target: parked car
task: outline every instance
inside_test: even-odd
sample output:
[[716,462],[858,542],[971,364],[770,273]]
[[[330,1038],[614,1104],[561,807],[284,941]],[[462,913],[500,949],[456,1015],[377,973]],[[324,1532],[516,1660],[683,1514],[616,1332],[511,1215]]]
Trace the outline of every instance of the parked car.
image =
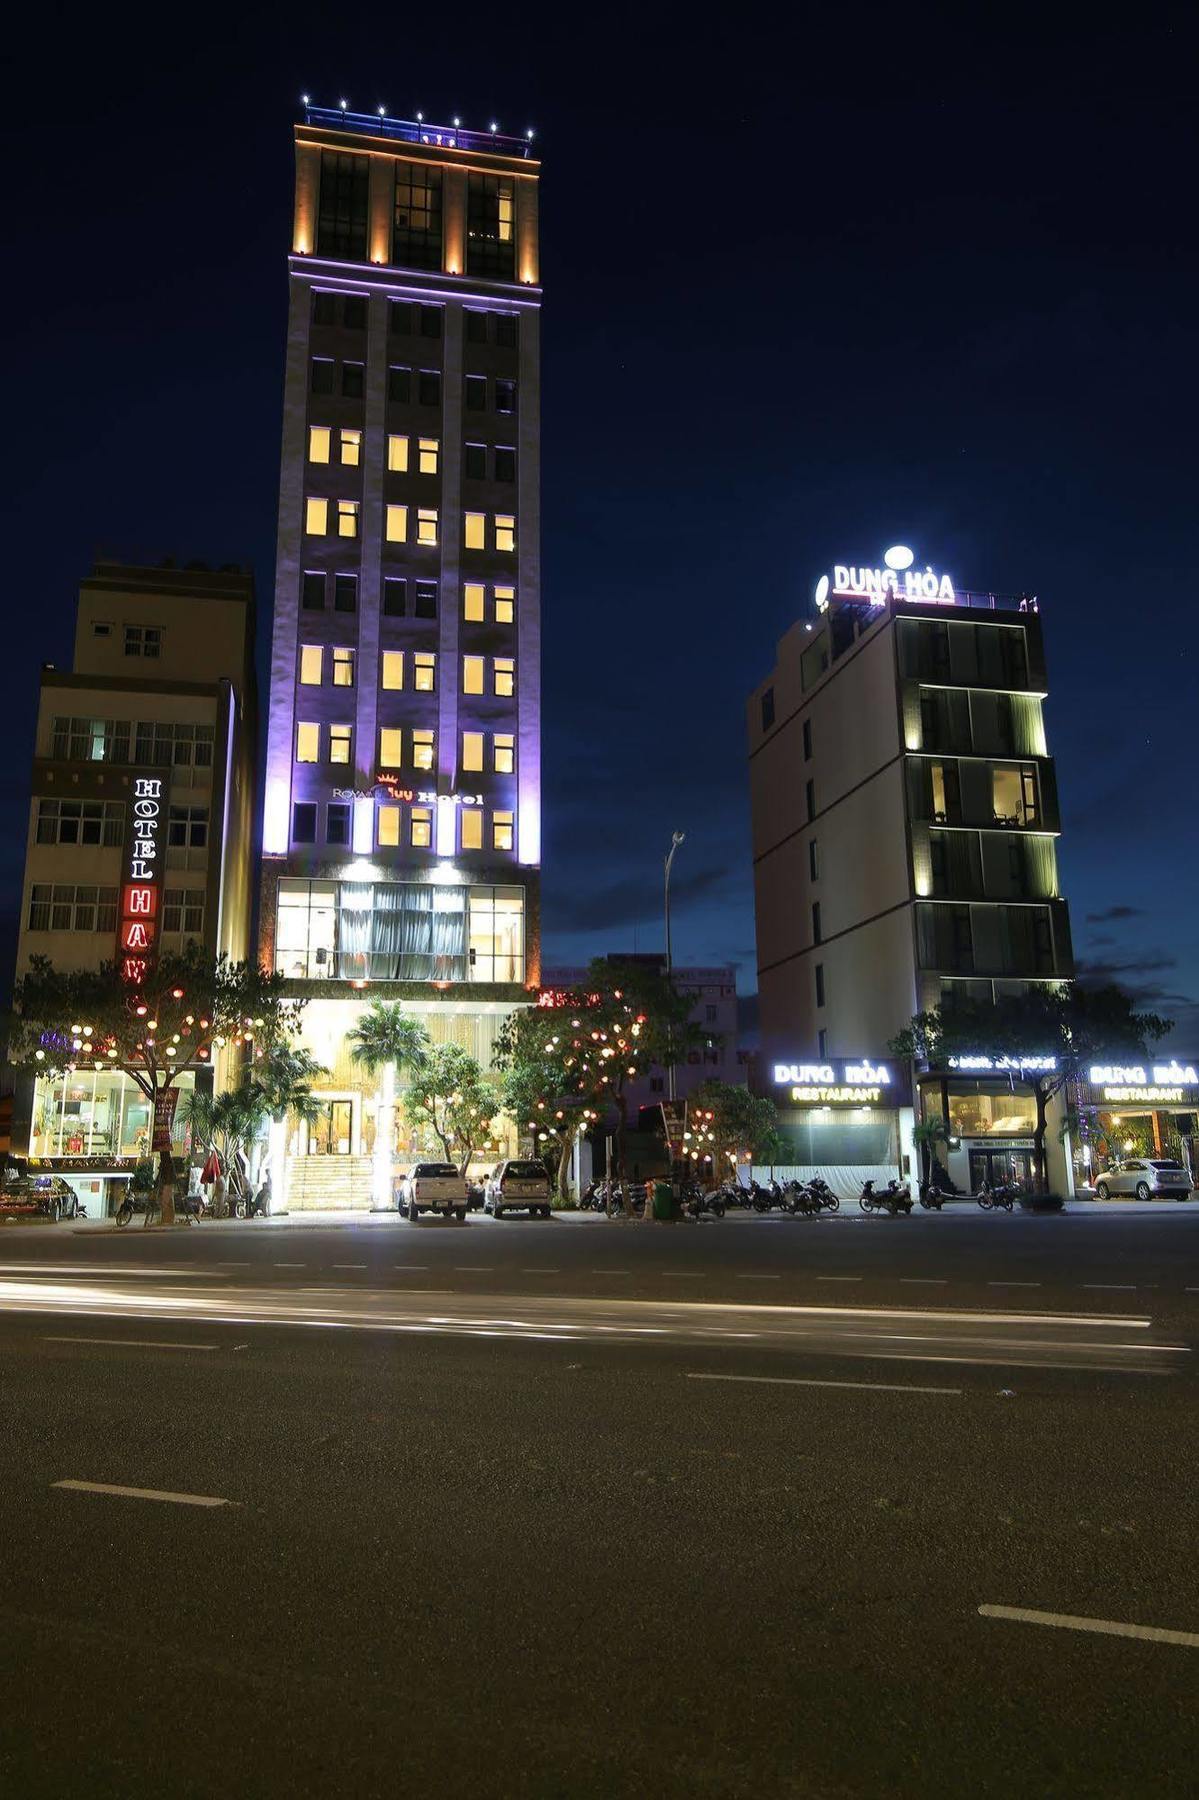
[[543,1164],[537,1162],[509,1159],[500,1163],[488,1178],[485,1186],[484,1209],[499,1219],[505,1210],[526,1209],[530,1215],[548,1219],[551,1211],[552,1189],[549,1176]]
[[401,1177],[397,1187],[398,1208],[414,1223],[422,1211],[442,1212],[448,1217],[455,1214],[461,1223],[465,1221],[468,1207],[467,1182],[455,1165],[448,1163],[422,1162],[414,1165]]
[[59,1177],[47,1175],[10,1176],[0,1187],[0,1216],[44,1216],[56,1222],[62,1217],[73,1218],[85,1215],[85,1210],[69,1183]]
[[1142,1201],[1158,1198],[1187,1199],[1192,1191],[1191,1181],[1183,1164],[1175,1159],[1131,1159],[1120,1166],[1103,1172],[1096,1180],[1096,1191],[1100,1199],[1123,1195],[1131,1195]]

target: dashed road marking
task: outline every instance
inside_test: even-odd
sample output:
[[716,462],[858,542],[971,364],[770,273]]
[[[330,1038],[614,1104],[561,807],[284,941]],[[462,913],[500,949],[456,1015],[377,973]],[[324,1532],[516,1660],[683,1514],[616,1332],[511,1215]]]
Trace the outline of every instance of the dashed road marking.
[[983,1604],[977,1609],[980,1616],[1089,1633],[1133,1638],[1199,1649],[1199,1633],[1181,1631],[1071,1615],[1064,1615],[1032,1609]]
[[767,1385],[789,1385],[793,1386],[958,1396],[963,1392],[960,1388],[921,1386],[910,1384],[869,1383],[809,1378],[775,1377],[711,1373],[688,1372],[686,1379],[701,1381],[719,1381]]
[[193,1343],[178,1341],[138,1340],[102,1337],[56,1335],[44,1334],[43,1341],[61,1343],[74,1343],[94,1345],[113,1345],[121,1347],[143,1347],[186,1350],[215,1351],[223,1346],[210,1343]]
[[225,1498],[167,1491],[153,1490],[134,1487],[69,1479],[64,1479],[50,1485],[55,1489],[212,1508],[238,1504]]

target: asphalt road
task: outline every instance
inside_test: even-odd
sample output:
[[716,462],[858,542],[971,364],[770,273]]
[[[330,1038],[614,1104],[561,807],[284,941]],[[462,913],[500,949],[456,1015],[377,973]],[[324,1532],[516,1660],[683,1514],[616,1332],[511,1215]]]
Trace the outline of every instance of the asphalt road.
[[[0,1232],[0,1458],[7,1527],[0,1596],[9,1703],[0,1714],[0,1786],[14,1794],[913,1795],[1188,1795],[1194,1791],[1199,1622],[1195,1347],[1199,1334],[1199,1208],[1087,1209],[1066,1216],[742,1219],[667,1228],[593,1220],[251,1222],[164,1232],[13,1228]],[[1181,1636],[1115,1636],[1110,1625]]]

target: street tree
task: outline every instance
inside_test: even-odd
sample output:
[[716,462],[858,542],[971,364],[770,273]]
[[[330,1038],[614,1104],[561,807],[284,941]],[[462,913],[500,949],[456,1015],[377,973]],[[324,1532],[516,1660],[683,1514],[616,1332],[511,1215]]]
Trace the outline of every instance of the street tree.
[[194,1147],[215,1152],[224,1174],[238,1182],[238,1152],[245,1156],[249,1194],[256,1192],[263,1172],[263,1151],[269,1140],[270,1152],[266,1160],[274,1183],[278,1180],[285,1151],[286,1131],[270,1132],[270,1127],[285,1127],[289,1120],[302,1125],[315,1123],[320,1114],[320,1103],[312,1091],[312,1083],[329,1073],[307,1050],[283,1040],[256,1052],[256,1059],[242,1069],[242,1082],[218,1096],[197,1087],[182,1093],[177,1116],[190,1130]]
[[173,1223],[175,1171],[171,1151],[171,1129],[183,1074],[211,1068],[215,1053],[225,1050],[252,1063],[295,1033],[304,1003],[284,999],[284,978],[253,965],[209,957],[197,944],[150,964],[138,985],[127,981],[114,961],[87,970],[56,970],[48,959],[35,956],[14,987],[14,1009],[9,1022],[9,1061],[38,1074],[72,1072],[82,1069],[122,1070],[147,1097],[153,1122],[152,1148],[159,1154],[158,1186],[163,1223]]
[[613,1111],[617,1114],[616,1171],[624,1179],[629,1084],[635,1079],[682,1056],[705,1035],[689,1021],[690,1006],[655,969],[601,960],[592,963],[578,988],[546,992],[538,1005],[511,1016],[500,1033],[494,1064],[501,1073],[505,1108],[521,1130],[532,1132],[537,1149],[558,1152],[560,1193],[564,1196],[571,1149],[580,1134]]
[[1173,1022],[1154,1014],[1135,1010],[1131,997],[1114,985],[1090,988],[1071,983],[1057,989],[1037,984],[1021,994],[1006,995],[992,1004],[959,999],[918,1015],[889,1043],[891,1051],[936,1069],[949,1069],[959,1057],[985,1051],[1015,1083],[1029,1089],[1035,1105],[1034,1150],[1035,1179],[1039,1193],[1047,1190],[1045,1139],[1048,1105],[1068,1082],[1084,1078],[1090,1064],[1113,1059],[1124,1061],[1146,1057],[1147,1046],[1169,1033]]
[[699,1085],[687,1098],[684,1155],[688,1160],[702,1161],[702,1151],[692,1160],[693,1141],[701,1132],[713,1144],[713,1173],[718,1183],[735,1171],[745,1157],[764,1162],[772,1152],[778,1124],[777,1107],[769,1098],[753,1095],[748,1088],[712,1078]]
[[405,1098],[405,1109],[411,1126],[436,1138],[447,1162],[454,1162],[465,1175],[474,1151],[491,1139],[491,1122],[499,1109],[496,1091],[486,1080],[476,1059],[457,1044],[431,1045],[421,1060]]
[[396,1084],[399,1073],[406,1072],[418,1080],[431,1046],[427,1031],[417,1018],[405,1012],[401,1003],[374,1000],[347,1035],[351,1059],[362,1066],[371,1076],[379,1076],[373,1168],[374,1203],[377,1208],[391,1206]]

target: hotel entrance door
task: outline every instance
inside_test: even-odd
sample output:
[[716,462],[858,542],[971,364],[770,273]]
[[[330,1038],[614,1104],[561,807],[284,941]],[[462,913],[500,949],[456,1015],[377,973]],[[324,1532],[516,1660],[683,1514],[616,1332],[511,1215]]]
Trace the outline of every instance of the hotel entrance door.
[[352,1100],[345,1099],[322,1101],[319,1115],[308,1125],[307,1155],[349,1155],[352,1147]]

